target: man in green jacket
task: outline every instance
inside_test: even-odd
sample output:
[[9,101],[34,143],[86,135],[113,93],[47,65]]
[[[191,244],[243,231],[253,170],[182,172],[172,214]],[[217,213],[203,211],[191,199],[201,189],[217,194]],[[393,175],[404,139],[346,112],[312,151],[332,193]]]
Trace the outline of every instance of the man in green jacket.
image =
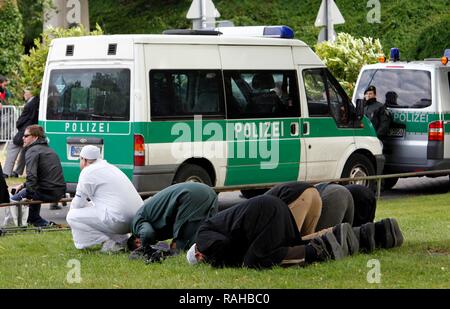
[[129,258],[137,258],[143,255],[148,248],[160,241],[172,238],[171,249],[186,250],[193,244],[198,228],[203,221],[217,213],[218,209],[217,195],[211,187],[200,183],[190,182],[186,182],[173,185],[161,191],[154,196],[144,201],[144,205],[138,210],[132,222],[131,227],[132,235],[128,242],[129,250],[136,250]]

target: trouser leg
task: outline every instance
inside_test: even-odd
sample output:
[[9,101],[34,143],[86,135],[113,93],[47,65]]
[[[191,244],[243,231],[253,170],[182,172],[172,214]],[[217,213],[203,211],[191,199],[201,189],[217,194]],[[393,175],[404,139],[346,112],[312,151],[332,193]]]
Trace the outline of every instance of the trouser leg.
[[352,196],[350,192],[343,186],[335,184],[330,184],[323,190],[321,194],[322,204],[322,212],[319,220],[316,227],[316,231],[318,231],[335,226],[341,223],[348,223],[351,225],[353,221],[354,211],[354,205]]
[[294,217],[296,224],[301,236],[312,234],[314,232],[321,213],[322,203],[320,196],[318,192],[315,188],[308,188],[293,202],[289,204],[289,208],[291,212]]
[[25,152],[22,147],[19,153],[16,161],[16,165],[14,171],[19,176],[21,176],[23,174],[25,167]]
[[12,142],[10,142],[9,144],[8,142],[7,152],[4,169],[3,168],[3,173],[9,175],[7,176],[11,176],[17,157],[22,148],[22,147],[16,145]]

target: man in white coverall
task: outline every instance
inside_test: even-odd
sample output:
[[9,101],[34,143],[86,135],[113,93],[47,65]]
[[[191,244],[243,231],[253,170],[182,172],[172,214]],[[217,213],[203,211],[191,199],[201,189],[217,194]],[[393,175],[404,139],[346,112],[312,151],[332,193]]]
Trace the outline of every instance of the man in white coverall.
[[71,228],[74,244],[77,249],[82,249],[103,243],[101,252],[117,252],[125,249],[131,223],[137,211],[144,204],[142,199],[127,176],[116,167],[101,159],[99,147],[88,145],[83,147],[80,153],[80,166],[81,170],[75,196],[72,202],[66,219]]

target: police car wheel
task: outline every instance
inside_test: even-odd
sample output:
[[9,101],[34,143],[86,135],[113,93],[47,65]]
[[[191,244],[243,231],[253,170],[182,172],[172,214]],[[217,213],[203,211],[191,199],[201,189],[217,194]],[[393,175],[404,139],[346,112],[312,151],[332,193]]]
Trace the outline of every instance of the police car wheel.
[[196,182],[203,183],[209,186],[213,186],[210,175],[208,173],[205,169],[197,165],[193,164],[184,164],[178,170],[174,179],[174,183],[189,182]]
[[[361,154],[353,154],[348,160],[345,165],[341,177],[344,178],[353,178],[371,176],[375,175],[375,169],[371,161],[365,156]],[[357,181],[350,181],[347,183],[353,184],[357,184],[365,186],[373,190],[374,191],[376,187],[375,181],[363,180],[359,180]]]

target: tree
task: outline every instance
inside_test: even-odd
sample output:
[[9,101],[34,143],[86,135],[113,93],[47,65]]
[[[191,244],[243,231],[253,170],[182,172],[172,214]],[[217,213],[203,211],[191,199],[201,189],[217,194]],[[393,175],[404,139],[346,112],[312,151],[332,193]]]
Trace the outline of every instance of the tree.
[[22,17],[17,6],[16,0],[0,0],[0,31],[1,35],[0,44],[0,73],[6,76],[10,76],[11,72],[17,69],[20,58],[17,56],[23,54],[23,48],[22,44],[23,36]]
[[338,80],[350,96],[352,95],[359,72],[363,65],[375,63],[377,62],[379,57],[383,55],[382,47],[379,39],[365,38],[367,37],[355,38],[347,33],[339,33],[334,43],[332,43],[325,41],[316,45],[316,52],[332,73]]
[[15,77],[17,81],[17,86],[14,90],[18,92],[28,86],[31,86],[35,93],[33,94],[38,95],[41,89],[42,81],[44,73],[46,61],[49,49],[50,43],[53,38],[71,37],[91,35],[99,35],[103,34],[103,30],[96,24],[96,30],[90,32],[82,26],[80,26],[68,29],[56,28],[50,28],[40,35],[42,36],[34,40],[35,47],[32,48],[29,55],[22,55],[20,63],[19,70],[15,72]]

